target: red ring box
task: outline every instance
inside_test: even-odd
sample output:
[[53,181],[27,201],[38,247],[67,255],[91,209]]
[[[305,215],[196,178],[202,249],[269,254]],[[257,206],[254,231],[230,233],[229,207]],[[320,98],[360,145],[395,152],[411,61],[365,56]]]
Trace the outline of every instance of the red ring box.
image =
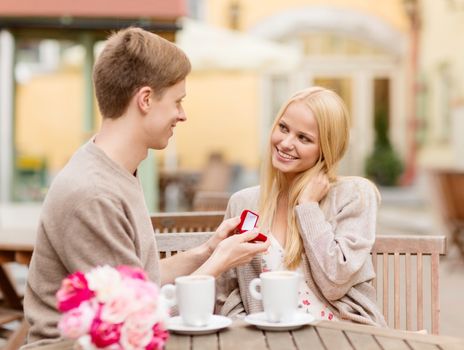
[[[241,220],[239,224],[236,229],[239,233],[243,233],[247,231],[249,231],[256,227],[258,221],[259,215],[249,210],[243,210],[240,217]],[[250,241],[250,242],[254,242],[259,241],[264,242],[268,239],[267,238],[264,234],[260,233],[259,233],[257,237]]]

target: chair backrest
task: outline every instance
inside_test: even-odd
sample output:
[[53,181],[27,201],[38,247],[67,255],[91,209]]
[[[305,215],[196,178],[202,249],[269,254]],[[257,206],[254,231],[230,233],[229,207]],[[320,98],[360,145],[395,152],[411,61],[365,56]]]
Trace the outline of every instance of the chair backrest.
[[156,233],[190,232],[208,232],[216,230],[223,220],[224,215],[224,211],[213,211],[209,212],[187,212],[165,213],[158,213],[150,215],[153,227]]
[[[416,330],[427,329],[435,334],[439,334],[439,258],[446,253],[446,240],[444,236],[410,235],[386,236],[378,235],[371,252],[376,277],[372,282],[376,290],[378,305],[390,327],[398,329]],[[156,234],[157,243],[161,256],[170,256],[178,252],[187,250],[197,246],[206,241],[213,234],[210,232],[193,232],[189,233],[160,233]],[[430,305],[429,309],[423,305]]]
[[[382,311],[389,326],[399,329],[416,330],[427,329],[435,334],[439,334],[439,315],[440,311],[439,300],[439,256],[446,254],[446,240],[444,236],[411,235],[405,236],[386,236],[378,235],[372,250],[372,258],[377,277],[372,281],[377,293],[377,298],[379,306]],[[423,307],[430,304],[429,309]]]
[[210,238],[213,233],[211,232],[189,232],[187,233],[159,233],[155,234],[157,245],[158,250],[161,258],[170,256],[182,251],[185,251],[200,245]]

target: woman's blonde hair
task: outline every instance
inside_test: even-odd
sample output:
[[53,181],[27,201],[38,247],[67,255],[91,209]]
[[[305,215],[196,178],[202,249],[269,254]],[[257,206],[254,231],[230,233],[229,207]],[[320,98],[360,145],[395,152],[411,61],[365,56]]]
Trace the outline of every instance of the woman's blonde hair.
[[319,134],[320,155],[315,165],[309,169],[298,174],[290,185],[283,174],[272,166],[272,145],[269,140],[268,150],[261,170],[260,215],[261,222],[267,223],[268,227],[262,227],[270,231],[276,212],[278,197],[286,194],[283,192],[288,189],[287,232],[285,246],[285,254],[284,263],[287,268],[294,269],[299,265],[303,251],[303,244],[299,232],[294,211],[301,193],[305,186],[311,178],[320,171],[325,171],[332,183],[336,178],[336,168],[348,145],[350,124],[348,111],[342,99],[333,91],[320,87],[311,87],[295,93],[281,108],[271,128],[271,134],[277,126],[280,120],[290,104],[295,103],[304,103],[313,114],[317,122]]

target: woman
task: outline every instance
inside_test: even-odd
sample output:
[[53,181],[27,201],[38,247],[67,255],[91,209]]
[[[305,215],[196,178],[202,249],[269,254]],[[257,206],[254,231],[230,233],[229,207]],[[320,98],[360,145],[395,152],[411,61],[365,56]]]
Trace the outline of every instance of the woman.
[[301,311],[311,313],[318,319],[343,320],[386,327],[385,321],[375,302],[375,291],[370,282],[375,276],[370,256],[370,251],[375,240],[376,216],[379,200],[379,193],[371,182],[359,177],[336,177],[336,168],[348,146],[350,121],[345,104],[336,93],[320,87],[311,87],[295,94],[282,108],[273,125],[269,145],[269,153],[265,161],[260,186],[245,189],[234,194],[229,202],[225,217],[237,216],[245,209],[255,210],[260,214],[259,224],[262,232],[268,236],[271,245],[267,252],[254,258],[249,264],[227,272],[218,281],[218,313],[233,316],[244,312],[248,314],[262,311],[261,303],[251,297],[248,288],[250,281],[266,270],[299,270],[304,276],[299,290]]

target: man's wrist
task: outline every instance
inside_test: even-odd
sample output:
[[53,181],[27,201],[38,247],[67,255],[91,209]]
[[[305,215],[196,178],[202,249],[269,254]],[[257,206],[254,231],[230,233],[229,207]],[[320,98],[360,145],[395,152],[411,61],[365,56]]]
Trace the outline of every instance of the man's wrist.
[[211,251],[209,246],[206,242],[196,247],[191,249],[190,251],[193,255],[193,258],[201,264],[203,264],[211,255]]
[[211,255],[194,273],[195,274],[201,274],[210,275],[214,277],[218,277],[222,272],[221,268],[219,267],[223,265],[219,263],[221,262],[216,261],[215,255]]

